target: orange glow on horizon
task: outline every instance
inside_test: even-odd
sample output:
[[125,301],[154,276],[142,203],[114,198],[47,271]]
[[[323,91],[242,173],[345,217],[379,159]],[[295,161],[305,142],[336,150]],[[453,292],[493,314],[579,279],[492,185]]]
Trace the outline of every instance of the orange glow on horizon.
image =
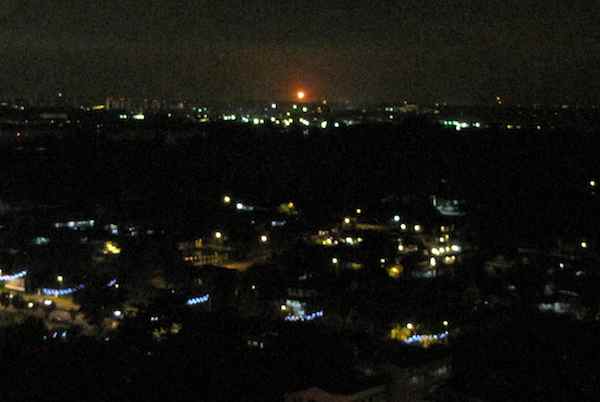
[[296,95],[299,100],[304,100],[304,99],[306,95],[304,91],[303,90],[299,90]]

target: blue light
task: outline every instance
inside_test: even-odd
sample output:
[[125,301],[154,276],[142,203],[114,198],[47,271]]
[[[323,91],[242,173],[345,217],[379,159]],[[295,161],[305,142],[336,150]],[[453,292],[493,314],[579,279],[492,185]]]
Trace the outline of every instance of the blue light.
[[117,283],[117,279],[115,278],[108,282],[108,284],[106,286],[110,288],[111,287],[115,286]]
[[186,301],[186,305],[195,305],[204,303],[208,301],[209,300],[209,296],[207,293],[206,295],[197,297],[191,298]]
[[24,270],[17,273],[10,275],[4,275],[0,276],[0,281],[3,282],[11,281],[25,277],[27,275],[27,271],[25,270]]
[[41,291],[44,295],[48,296],[52,296],[56,297],[69,295],[74,293],[84,288],[85,287],[83,284],[73,288],[58,289],[46,288],[42,288]]

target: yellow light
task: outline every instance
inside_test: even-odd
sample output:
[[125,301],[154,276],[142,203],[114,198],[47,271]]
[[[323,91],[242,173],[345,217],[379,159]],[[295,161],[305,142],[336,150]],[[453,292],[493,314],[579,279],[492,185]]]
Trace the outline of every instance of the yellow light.
[[293,209],[295,208],[295,204],[293,202],[289,202],[287,205],[287,206],[289,209]]
[[216,239],[221,239],[223,236],[221,232],[217,231],[214,235]]
[[585,248],[584,249],[588,247],[588,245],[586,241],[582,241],[580,244],[581,248]]
[[407,229],[407,225],[405,224],[401,224],[400,227],[402,231],[403,229],[403,231]]
[[420,232],[422,229],[421,225],[414,225],[414,231],[416,232]]
[[104,254],[120,254],[121,252],[121,248],[115,243],[111,241],[107,241],[105,244]]
[[350,224],[351,222],[350,217],[349,219],[348,217],[344,219],[344,223],[346,224]]
[[304,99],[306,95],[304,91],[303,90],[299,90],[296,95],[299,100],[303,100]]
[[356,214],[360,215],[362,212],[363,211],[359,208],[357,209],[356,210]]
[[409,323],[406,325],[407,329],[412,330],[414,329],[414,325],[411,323]]
[[438,256],[440,253],[440,251],[436,248],[432,248],[431,250],[432,254]]
[[596,185],[596,181],[592,180],[591,180],[589,184],[590,184],[591,187],[595,187]]
[[62,275],[58,275],[57,278],[57,282],[62,283],[64,279]]
[[393,266],[388,269],[388,275],[392,278],[398,278],[400,275],[403,269],[401,266]]
[[443,323],[443,325],[447,327],[449,325],[448,321],[444,320]]
[[224,203],[226,204],[230,204],[231,202],[231,197],[227,195],[226,194],[223,198]]
[[398,247],[398,251],[402,251],[400,252],[404,251],[405,248],[401,243]]

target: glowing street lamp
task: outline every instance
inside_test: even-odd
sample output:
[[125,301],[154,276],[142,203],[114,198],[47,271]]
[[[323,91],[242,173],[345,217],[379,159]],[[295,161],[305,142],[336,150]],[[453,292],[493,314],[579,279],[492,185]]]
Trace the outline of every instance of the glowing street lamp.
[[306,95],[306,93],[302,90],[298,90],[296,94],[297,99],[301,101],[305,99]]
[[64,280],[63,276],[62,275],[58,275],[57,278],[56,277],[58,283],[62,284]]
[[223,202],[226,204],[230,204],[231,202],[231,197],[227,195],[226,194],[223,198]]
[[214,235],[216,239],[222,239],[223,235],[220,231],[216,231]]

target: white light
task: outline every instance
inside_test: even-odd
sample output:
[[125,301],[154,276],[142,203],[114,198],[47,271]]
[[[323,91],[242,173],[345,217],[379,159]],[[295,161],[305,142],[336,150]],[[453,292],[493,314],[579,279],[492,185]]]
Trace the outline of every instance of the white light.
[[236,205],[236,209],[238,210],[242,210],[244,207],[243,203],[239,202]]
[[397,215],[393,217],[395,223],[396,222],[400,222],[400,218],[401,220],[400,216]]
[[254,286],[253,284],[251,287],[252,290],[255,290],[256,288],[255,284]]
[[32,308],[34,307],[34,303],[33,302],[29,302],[27,305],[27,307],[31,309]]
[[231,197],[227,195],[226,194],[223,198],[223,202],[226,204],[232,203],[231,202]]
[[356,214],[360,215],[362,212],[363,211],[359,208],[357,209],[356,210]]
[[62,283],[64,279],[63,276],[59,275],[57,277],[57,282]]
[[596,185],[596,181],[592,180],[589,182],[589,183],[591,187],[595,187]]
[[398,251],[402,251],[400,252],[404,251],[405,248],[404,247],[401,243],[398,247]]
[[271,106],[272,109],[276,109],[277,108],[277,104],[276,103],[272,103]]
[[256,125],[260,124],[260,120],[258,118],[254,118],[253,120],[253,124]]
[[585,248],[584,249],[588,247],[588,245],[586,241],[582,241],[580,244],[581,248]]
[[564,269],[565,266],[564,263],[560,263],[559,266],[561,269]]
[[443,325],[447,327],[449,325],[448,321],[444,320],[443,323]]
[[263,243],[267,243],[268,239],[269,238],[265,235],[261,235],[260,240]]
[[414,231],[416,232],[420,232],[422,229],[421,225],[414,225]]
[[349,219],[348,217],[344,219],[344,223],[346,224],[350,224],[351,222],[350,217]]
[[331,260],[333,264],[338,264],[339,261],[338,258],[334,258],[336,257],[332,258],[332,260]]
[[323,129],[327,128],[328,124],[328,122],[326,121],[322,121],[320,125],[322,129]]
[[407,229],[407,225],[405,224],[401,224],[400,226],[401,230],[405,230]]
[[386,260],[385,258],[381,258],[380,261],[381,264],[385,264]]
[[338,122],[335,122],[334,125],[335,128],[339,128],[339,126],[340,126]]
[[132,116],[134,120],[144,120],[145,118],[144,114],[140,113],[136,114]]
[[431,257],[430,260],[430,265],[431,267],[435,267],[437,264],[437,260],[433,257]]
[[305,105],[302,109],[302,112],[306,113],[308,110],[308,109]]
[[281,305],[280,309],[282,310],[280,311],[285,311],[287,310],[287,306],[285,305]]
[[113,315],[118,318],[122,316],[122,312],[119,310],[117,310],[113,312]]
[[412,330],[414,329],[414,325],[411,323],[409,323],[406,325],[407,329]]
[[47,300],[43,300],[45,301],[43,302],[45,306],[49,306],[52,305],[52,301],[48,299],[45,299]]
[[217,231],[216,233],[215,231],[215,235],[214,233],[216,239],[221,239],[222,237],[223,236],[221,232]]

